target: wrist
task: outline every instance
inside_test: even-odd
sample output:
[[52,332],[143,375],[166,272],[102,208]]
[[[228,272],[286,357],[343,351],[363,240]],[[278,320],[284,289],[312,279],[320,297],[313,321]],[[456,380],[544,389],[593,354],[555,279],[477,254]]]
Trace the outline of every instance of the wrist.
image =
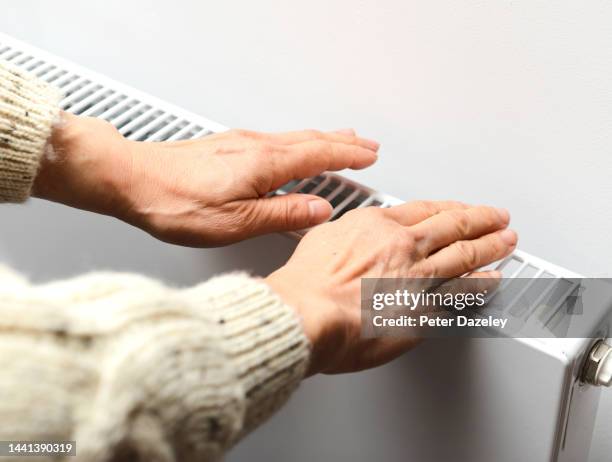
[[61,203],[78,208],[108,215],[117,215],[117,211],[125,207],[126,201],[125,193],[129,190],[129,184],[131,180],[131,158],[129,142],[119,134],[113,126],[103,120],[76,116],[63,112],[60,121],[53,126],[51,135],[40,164],[32,189],[32,196]]
[[315,295],[309,296],[298,289],[300,285],[299,280],[287,274],[287,268],[283,267],[272,273],[264,280],[284,302],[295,310],[301,323],[302,328],[311,346],[311,355],[307,377],[326,370],[325,362],[330,356],[327,346],[330,342],[325,339],[332,337],[329,323],[325,321],[324,314],[328,311],[323,307],[323,303],[314,302]]

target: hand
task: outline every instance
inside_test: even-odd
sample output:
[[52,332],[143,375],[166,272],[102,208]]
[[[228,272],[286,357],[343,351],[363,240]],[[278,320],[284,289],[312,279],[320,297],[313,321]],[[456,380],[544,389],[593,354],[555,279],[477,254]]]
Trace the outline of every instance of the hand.
[[[312,344],[310,374],[348,372],[371,368],[389,361],[416,344],[418,339],[377,338],[361,339],[360,278],[451,278],[460,276],[507,256],[516,247],[517,235],[508,228],[509,216],[507,211],[490,207],[473,207],[455,202],[413,202],[386,209],[369,207],[348,212],[341,219],[317,227],[307,233],[286,265],[268,276],[266,282],[290,305],[296,309],[302,320],[304,329]],[[479,277],[499,277],[498,272],[481,272],[472,274]]]
[[55,154],[44,161],[35,182],[34,194],[72,206],[114,216],[143,229],[161,240],[189,246],[213,246],[222,245],[265,233],[303,229],[327,221],[333,209],[328,202],[316,196],[301,194],[265,197],[271,192],[291,180],[314,176],[327,170],[358,169],[367,167],[376,161],[378,146],[376,142],[357,137],[352,130],[324,133],[312,130],[277,134],[266,134],[241,130],[234,130],[194,140],[156,143],[134,142],[125,139],[109,124],[104,121],[65,114],[65,121],[53,133],[51,144]]

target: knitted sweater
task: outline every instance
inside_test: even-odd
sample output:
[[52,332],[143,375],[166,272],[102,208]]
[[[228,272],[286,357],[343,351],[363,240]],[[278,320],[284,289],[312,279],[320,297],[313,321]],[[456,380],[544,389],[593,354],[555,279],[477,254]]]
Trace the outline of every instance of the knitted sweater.
[[[265,283],[244,274],[229,274],[188,289],[171,288],[145,277],[131,274],[97,273],[33,287],[23,278],[0,265],[0,440],[76,440],[77,461],[217,461],[229,447],[280,407],[303,378],[308,360],[308,344],[296,315]],[[56,91],[31,76],[0,62],[0,202],[18,202],[27,199],[55,116],[59,97]]]

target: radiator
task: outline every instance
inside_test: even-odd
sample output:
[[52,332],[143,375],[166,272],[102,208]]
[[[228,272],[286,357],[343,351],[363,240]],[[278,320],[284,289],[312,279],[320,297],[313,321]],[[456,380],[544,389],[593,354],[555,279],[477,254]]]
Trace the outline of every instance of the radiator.
[[[419,454],[419,462],[448,460],[478,462],[504,461],[547,462],[574,462],[587,460],[600,392],[598,385],[610,385],[609,347],[602,340],[608,337],[608,326],[602,325],[588,338],[538,338],[457,340],[454,345],[442,342],[445,347],[436,357],[432,380],[445,381],[458,387],[469,385],[470,392],[451,403],[446,403],[444,412],[431,415],[428,410],[410,417],[410,421],[431,426],[431,439],[411,441],[410,430],[405,428],[404,447],[394,448],[394,453],[403,452],[410,461],[410,454]],[[109,121],[128,139],[140,141],[166,141],[190,139],[228,130],[222,125],[168,103],[0,33],[0,58],[30,72],[60,89],[65,96],[61,102],[62,109],[78,115],[97,117]],[[274,194],[301,193],[315,194],[328,200],[333,206],[332,221],[350,210],[367,206],[388,207],[402,203],[400,200],[333,173],[325,173],[316,177],[290,182]],[[507,278],[547,278],[551,280],[579,278],[579,274],[517,249],[512,255],[494,265]],[[469,368],[458,365],[452,353],[458,344],[470,354]],[[317,442],[309,442],[297,449],[305,459],[317,460],[316,451],[308,456]],[[435,399],[435,394],[444,392],[437,381],[428,388],[431,395],[418,399]],[[355,438],[375,438],[375,435],[355,435]],[[305,231],[292,234],[299,239]],[[550,312],[546,323],[555,316]]]

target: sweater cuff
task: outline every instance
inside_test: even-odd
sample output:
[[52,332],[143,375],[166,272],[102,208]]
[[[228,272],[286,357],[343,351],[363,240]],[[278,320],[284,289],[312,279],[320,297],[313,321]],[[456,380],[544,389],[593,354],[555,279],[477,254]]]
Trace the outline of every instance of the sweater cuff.
[[52,124],[59,112],[58,104],[61,96],[58,90],[26,72],[20,70],[6,62],[0,60],[0,202],[24,202],[29,196],[47,140],[51,133]]
[[281,407],[299,384],[306,373],[310,354],[310,346],[295,310],[285,304],[264,282],[241,273],[236,273],[214,278],[206,283],[187,290],[191,300],[197,303],[200,292],[204,296],[208,315],[221,326],[222,345],[227,358],[232,362],[237,381],[241,383],[246,406],[241,436],[255,427]]

